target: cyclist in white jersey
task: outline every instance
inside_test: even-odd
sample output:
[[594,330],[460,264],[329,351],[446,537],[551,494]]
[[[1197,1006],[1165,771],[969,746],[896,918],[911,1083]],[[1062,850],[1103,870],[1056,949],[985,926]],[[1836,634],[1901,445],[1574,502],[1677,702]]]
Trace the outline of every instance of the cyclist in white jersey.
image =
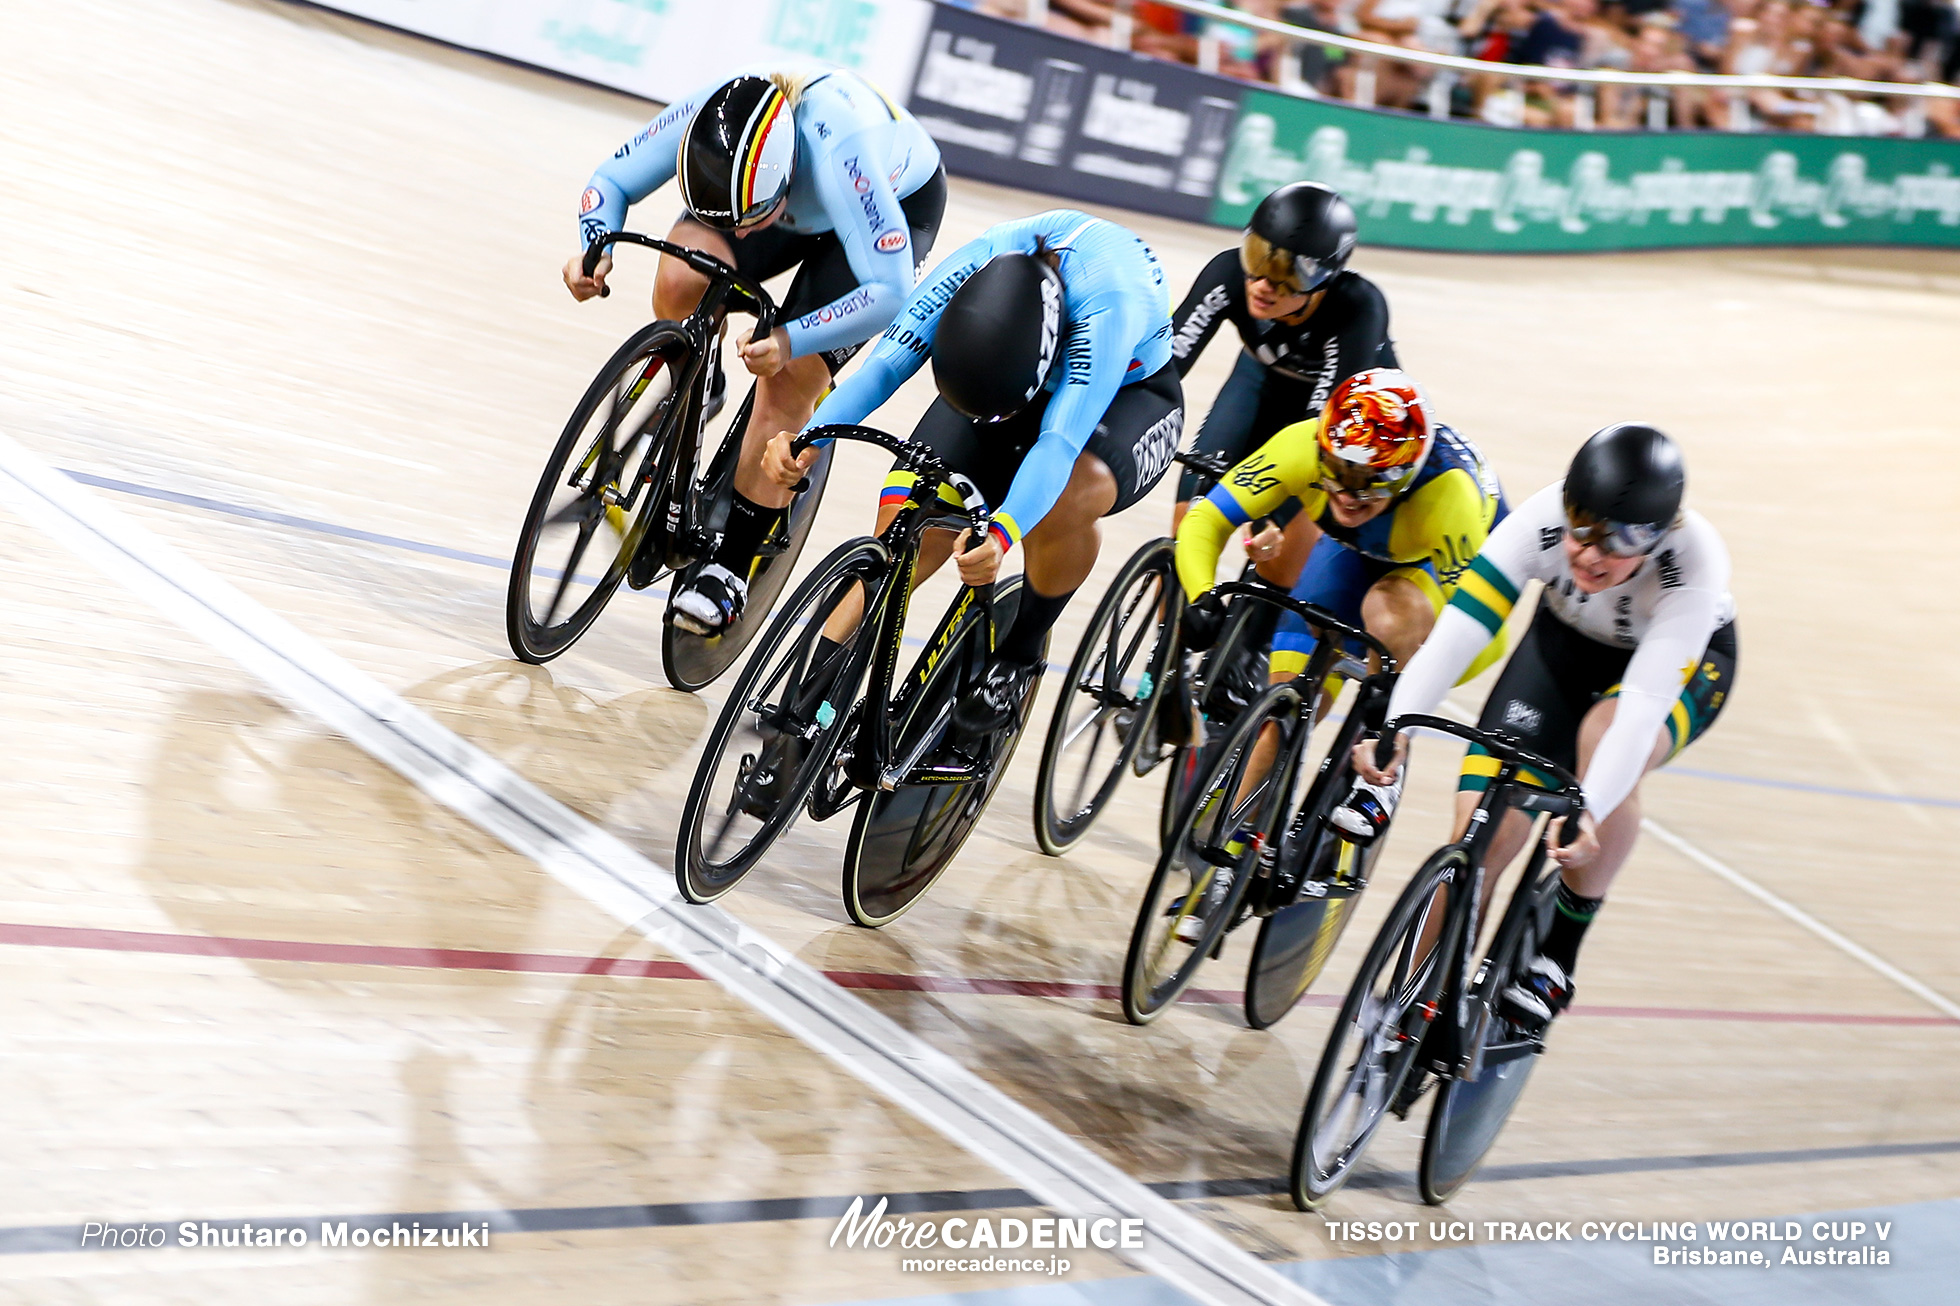
[[[1542,1027],[1570,1002],[1578,944],[1639,836],[1639,781],[1707,730],[1733,690],[1736,652],[1729,555],[1718,533],[1700,514],[1680,508],[1686,476],[1677,446],[1652,426],[1628,423],[1600,430],[1581,448],[1566,477],[1523,503],[1492,532],[1427,641],[1407,665],[1391,698],[1387,719],[1431,711],[1498,630],[1530,580],[1544,585],[1535,618],[1487,701],[1479,726],[1512,734],[1529,748],[1579,774],[1585,799],[1576,840],[1552,851],[1563,871],[1556,912],[1538,956],[1502,995],[1512,1017]],[[1373,808],[1389,798],[1409,747],[1404,734],[1386,771],[1375,767],[1372,741],[1356,746],[1355,767],[1365,781],[1350,804]],[[1474,745],[1464,760],[1456,817],[1459,836],[1498,764]],[[1522,849],[1531,818],[1512,810],[1494,839],[1489,865],[1502,868]]]

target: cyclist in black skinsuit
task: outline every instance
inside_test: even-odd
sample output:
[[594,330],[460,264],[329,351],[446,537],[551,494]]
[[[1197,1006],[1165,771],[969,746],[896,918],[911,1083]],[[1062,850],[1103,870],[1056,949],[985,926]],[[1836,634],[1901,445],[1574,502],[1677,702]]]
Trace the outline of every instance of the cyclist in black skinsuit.
[[[1219,253],[1200,273],[1173,317],[1172,356],[1180,377],[1186,375],[1224,320],[1236,326],[1245,351],[1211,406],[1194,447],[1223,455],[1227,466],[1235,465],[1285,426],[1319,417],[1338,383],[1371,367],[1398,367],[1384,295],[1370,280],[1344,267],[1355,243],[1356,216],[1344,199],[1324,185],[1301,182],[1276,189],[1255,209],[1240,248]],[[1248,548],[1263,577],[1290,588],[1312,544],[1312,532],[1303,526],[1257,536]],[[1198,472],[1186,467],[1180,479],[1173,531],[1196,490]],[[1279,520],[1291,521],[1293,512],[1282,508]]]

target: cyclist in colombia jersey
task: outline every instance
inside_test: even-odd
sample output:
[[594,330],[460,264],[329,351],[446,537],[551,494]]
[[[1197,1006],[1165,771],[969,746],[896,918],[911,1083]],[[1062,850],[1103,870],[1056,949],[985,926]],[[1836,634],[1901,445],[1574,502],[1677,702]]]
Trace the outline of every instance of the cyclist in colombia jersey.
[[[934,268],[854,373],[823,402],[809,425],[861,423],[930,359],[940,395],[911,434],[952,469],[970,477],[992,507],[993,529],[957,558],[962,582],[987,584],[1015,544],[1026,545],[1026,583],[1017,613],[976,693],[963,702],[958,724],[972,734],[1000,727],[1039,670],[1042,639],[1095,564],[1099,543],[1096,520],[1138,502],[1169,469],[1184,423],[1181,390],[1169,350],[1169,322],[1162,270],[1150,248],[1126,228],[1076,211],[1057,210],[992,227]],[[778,484],[793,485],[817,454],[791,458],[789,430],[772,439],[765,459]],[[883,531],[912,487],[910,473],[894,472],[882,493],[877,529]],[[955,542],[939,531],[923,545],[917,575],[927,577],[951,555]],[[849,633],[848,619],[830,637]]]
[[[1388,719],[1432,711],[1469,660],[1503,622],[1533,579],[1544,585],[1534,619],[1485,703],[1480,728],[1505,731],[1581,777],[1584,805],[1574,842],[1551,850],[1562,869],[1556,910],[1538,955],[1502,995],[1507,1017],[1541,1028],[1570,1002],[1579,943],[1638,838],[1641,816],[1639,780],[1685,748],[1713,723],[1733,689],[1737,660],[1729,557],[1719,533],[1696,512],[1681,509],[1686,474],[1678,447],[1654,427],[1628,422],[1600,430],[1578,452],[1565,479],[1534,495],[1496,529],[1462,580],[1430,639],[1405,668],[1388,706]],[[1475,746],[1463,762],[1456,825],[1459,836],[1497,765]],[[1521,850],[1531,825],[1527,812],[1507,812],[1490,849],[1491,880]],[[1356,749],[1355,769],[1377,785],[1400,771],[1409,745],[1403,734],[1386,772],[1376,770],[1371,740]]]
[[[686,210],[668,239],[712,254],[759,281],[799,268],[782,304],[782,323],[770,336],[741,344],[742,362],[758,380],[755,406],[744,440],[727,526],[714,556],[674,600],[675,619],[698,634],[712,634],[741,612],[754,555],[792,495],[761,474],[759,453],[770,432],[804,423],[832,377],[859,347],[891,322],[911,290],[943,216],[947,186],[937,146],[918,122],[858,76],[813,61],[785,60],[744,70],[674,102],[595,171],[582,198],[579,228],[582,247],[620,227],[630,206],[677,177]],[[661,258],[653,303],[658,317],[678,320],[694,310],[706,280],[674,259]],[[580,252],[565,267],[566,285],[580,301],[602,293],[611,258],[601,258],[592,277],[583,277]],[[710,410],[720,406],[722,379],[717,357]]]

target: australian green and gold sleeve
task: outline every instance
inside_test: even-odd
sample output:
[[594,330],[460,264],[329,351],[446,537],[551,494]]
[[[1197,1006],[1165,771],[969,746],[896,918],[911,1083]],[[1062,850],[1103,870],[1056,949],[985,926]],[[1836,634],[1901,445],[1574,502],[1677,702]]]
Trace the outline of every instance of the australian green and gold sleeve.
[[1501,631],[1519,596],[1519,587],[1489,558],[1479,553],[1472,561],[1459,580],[1449,603],[1477,620],[1493,637]]
[[1176,562],[1179,577],[1188,598],[1195,599],[1213,587],[1219,558],[1235,527],[1272,513],[1290,498],[1299,497],[1309,518],[1319,516],[1326,499],[1316,482],[1321,478],[1317,442],[1318,418],[1283,427],[1261,447],[1232,468],[1220,482],[1190,508],[1177,533]]

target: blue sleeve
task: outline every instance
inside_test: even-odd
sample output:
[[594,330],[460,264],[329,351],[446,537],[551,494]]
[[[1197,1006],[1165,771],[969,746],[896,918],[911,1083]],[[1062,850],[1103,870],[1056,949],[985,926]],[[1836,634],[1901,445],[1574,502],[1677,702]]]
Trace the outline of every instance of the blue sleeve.
[[1127,305],[1106,303],[1071,325],[1066,350],[1066,371],[1062,384],[1045,411],[1040,435],[1014,476],[1006,497],[993,516],[1010,541],[1017,541],[1050,510],[1068,484],[1076,460],[1115,397],[1126,374],[1138,332]]
[[908,224],[870,133],[862,132],[827,141],[813,133],[800,135],[800,144],[811,149],[810,167],[818,196],[859,284],[836,300],[785,324],[791,356],[799,357],[854,345],[871,337],[893,321],[913,287],[914,268]]
[[994,252],[985,235],[955,250],[914,292],[866,356],[861,366],[833,390],[818,408],[805,430],[825,424],[861,424],[928,360],[940,315],[956,291]]
[[579,228],[582,247],[588,247],[596,238],[622,228],[628,206],[641,201],[676,175],[679,140],[700,106],[722,83],[718,80],[671,104],[595,170],[581,198]]

